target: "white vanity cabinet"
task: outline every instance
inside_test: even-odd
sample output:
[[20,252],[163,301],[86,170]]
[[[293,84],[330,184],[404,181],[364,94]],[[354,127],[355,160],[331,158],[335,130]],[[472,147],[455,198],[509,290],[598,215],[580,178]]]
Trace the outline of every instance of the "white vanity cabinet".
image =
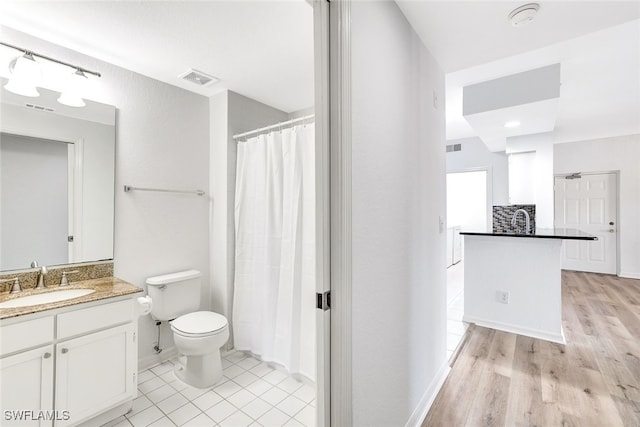
[[[53,345],[48,345],[0,359],[0,403],[2,410],[0,425],[7,426],[51,426],[52,422],[45,420],[19,421],[30,415],[23,411],[53,409],[54,352]],[[4,411],[12,411],[8,414]]]
[[[136,394],[137,352],[136,334],[137,328],[133,299],[127,299],[99,304],[81,304],[57,311],[55,315],[0,326],[2,339],[0,380],[2,389],[0,400],[2,411],[0,425],[11,425],[4,412],[14,410],[53,411],[55,421],[41,420],[31,424],[17,423],[13,425],[54,426],[74,426],[91,419],[97,415],[132,401]],[[40,336],[38,341],[50,337],[47,345],[22,350],[13,343],[26,341],[15,335],[21,332],[28,336]]]

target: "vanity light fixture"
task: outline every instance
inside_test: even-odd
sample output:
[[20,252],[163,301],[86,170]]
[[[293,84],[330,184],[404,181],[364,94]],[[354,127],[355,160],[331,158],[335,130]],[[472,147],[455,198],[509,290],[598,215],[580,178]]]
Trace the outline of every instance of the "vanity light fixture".
[[88,79],[87,73],[101,78],[100,72],[93,71],[38,53],[13,45],[0,41],[0,45],[8,47],[24,53],[11,62],[10,69],[12,75],[9,82],[4,87],[8,90],[14,93],[25,96],[35,97],[39,96],[36,86],[38,85],[41,75],[40,65],[34,57],[40,58],[48,61],[68,67],[73,70],[64,90],[58,99],[61,104],[74,107],[81,107],[85,105],[81,95],[83,89]]
[[504,127],[507,128],[514,128],[519,127],[521,123],[518,121],[507,121],[509,122],[505,122]]
[[74,73],[70,74],[66,83],[66,87],[57,100],[61,104],[73,107],[83,107],[86,105],[81,95],[86,84],[88,78],[81,69],[77,69]]
[[33,58],[33,54],[26,50],[23,55],[17,57],[10,63],[9,68],[11,72],[11,77],[9,81],[4,87],[9,91],[16,94],[31,97],[37,97],[40,95],[36,88],[40,80],[41,74],[40,64]]

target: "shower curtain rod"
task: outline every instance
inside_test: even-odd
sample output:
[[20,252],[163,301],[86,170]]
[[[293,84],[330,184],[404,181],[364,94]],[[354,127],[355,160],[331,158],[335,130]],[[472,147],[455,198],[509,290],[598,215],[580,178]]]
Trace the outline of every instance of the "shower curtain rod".
[[241,134],[233,135],[233,139],[236,140],[243,137],[253,134],[260,133],[272,129],[285,127],[293,124],[294,123],[306,120],[313,119],[315,115],[310,115],[302,117],[282,122],[272,125],[261,128],[247,132]]

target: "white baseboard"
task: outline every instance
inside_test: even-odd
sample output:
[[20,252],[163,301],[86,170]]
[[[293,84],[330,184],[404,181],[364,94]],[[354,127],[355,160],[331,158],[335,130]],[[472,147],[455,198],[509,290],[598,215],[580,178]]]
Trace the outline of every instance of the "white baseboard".
[[418,405],[404,427],[419,427],[426,417],[435,399],[450,371],[450,368],[447,361],[445,361],[423,395]]
[[625,278],[636,279],[640,279],[640,273],[626,272],[620,272],[619,277]]
[[561,344],[566,344],[564,333],[561,327],[560,333],[556,333],[552,332],[534,329],[526,328],[510,324],[479,318],[473,316],[463,315],[463,321],[469,323],[473,323],[479,326],[521,335]]
[[173,346],[173,347],[163,349],[162,353],[152,355],[138,360],[138,370],[141,371],[147,369],[156,365],[164,362],[178,355],[177,347]]

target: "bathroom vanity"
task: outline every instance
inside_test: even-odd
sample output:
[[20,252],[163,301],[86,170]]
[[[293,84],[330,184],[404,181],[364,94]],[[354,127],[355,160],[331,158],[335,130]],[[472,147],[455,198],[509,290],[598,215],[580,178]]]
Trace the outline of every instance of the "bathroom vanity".
[[565,343],[562,327],[561,282],[561,249],[564,240],[598,240],[595,236],[573,229],[538,229],[532,234],[522,234],[499,232],[461,232],[465,239],[464,250],[464,321],[491,328],[559,343]]
[[[134,298],[142,289],[113,277],[79,281],[62,289],[90,289],[95,291],[81,297],[42,304],[11,308],[0,308],[0,371],[2,398],[2,425],[75,426],[90,420],[86,425],[100,425],[125,413],[130,409],[137,390],[137,318]],[[60,291],[60,287],[54,286],[43,291],[27,290],[20,294],[0,294],[0,304],[35,294],[41,295]],[[15,422],[11,419],[21,416],[36,419],[30,423]]]

